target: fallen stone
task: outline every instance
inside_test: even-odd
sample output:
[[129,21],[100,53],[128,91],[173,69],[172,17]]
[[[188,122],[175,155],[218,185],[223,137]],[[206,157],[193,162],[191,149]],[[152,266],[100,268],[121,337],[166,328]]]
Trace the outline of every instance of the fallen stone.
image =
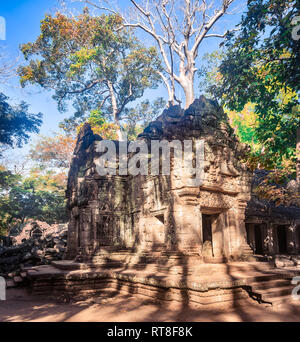
[[15,276],[13,279],[13,281],[17,284],[19,284],[23,282],[23,278],[19,276]]

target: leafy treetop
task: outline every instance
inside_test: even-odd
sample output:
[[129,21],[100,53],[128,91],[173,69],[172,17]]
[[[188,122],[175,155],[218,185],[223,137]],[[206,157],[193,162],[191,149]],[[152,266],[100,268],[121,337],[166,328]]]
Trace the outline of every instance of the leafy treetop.
[[24,87],[28,83],[37,84],[47,89],[55,89],[54,98],[58,101],[59,110],[64,111],[69,100],[73,100],[73,105],[76,110],[75,115],[80,116],[93,110],[100,110],[108,120],[112,120],[118,125],[126,106],[143,95],[145,89],[156,87],[160,79],[157,72],[160,68],[160,63],[155,47],[146,48],[134,37],[129,29],[118,29],[122,19],[117,15],[104,15],[93,17],[86,11],[81,15],[74,17],[68,17],[59,13],[54,16],[47,15],[41,22],[41,33],[35,42],[22,45],[21,49],[28,64],[20,68],[21,83]]
[[300,123],[299,100],[298,96],[300,83],[299,64],[300,40],[293,40],[292,35],[293,26],[291,21],[300,11],[300,0],[248,0],[248,9],[241,22],[241,29],[237,35],[229,35],[225,44],[227,52],[219,68],[221,76],[220,82],[211,87],[210,91],[223,100],[226,106],[232,110],[242,111],[247,103],[254,103],[258,124],[256,130],[256,136],[264,148],[264,154],[268,156],[265,162],[265,166],[270,169],[281,165],[284,160],[291,159],[295,160],[296,152],[296,133]]
[[17,106],[12,106],[7,102],[9,98],[2,93],[0,93],[0,154],[7,148],[22,147],[24,143],[27,143],[29,138],[29,133],[38,133],[40,126],[42,122],[42,114],[32,114],[28,113],[28,105],[23,102]]

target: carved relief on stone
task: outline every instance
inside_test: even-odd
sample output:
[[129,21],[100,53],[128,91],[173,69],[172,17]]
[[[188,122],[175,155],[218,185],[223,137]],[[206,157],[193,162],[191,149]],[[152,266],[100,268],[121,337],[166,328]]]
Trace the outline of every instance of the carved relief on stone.
[[[238,145],[227,124],[222,109],[214,102],[201,97],[186,111],[177,107],[168,109],[155,121],[150,124],[138,138],[149,142],[154,139],[161,140],[190,140],[197,141],[204,140],[204,184],[190,187],[187,181],[192,175],[174,171],[179,167],[171,158],[171,175],[143,176],[100,176],[95,173],[91,161],[98,157],[93,146],[99,137],[94,136],[86,125],[80,134],[71,168],[67,193],[72,222],[78,218],[78,239],[83,253],[93,253],[89,246],[97,246],[104,249],[108,246],[120,249],[126,247],[140,250],[156,248],[177,250],[181,253],[188,253],[194,248],[200,252],[202,219],[201,218],[201,207],[211,208],[220,212],[233,208],[243,214],[245,207],[241,192],[250,193],[250,179],[248,170],[239,166],[241,162],[236,158]],[[227,236],[226,241],[213,241],[216,250],[222,250],[224,242],[238,247],[239,243],[231,243],[230,238],[238,240],[243,231],[242,223],[237,219],[233,225],[237,235],[233,237]],[[223,233],[218,231],[214,238],[223,239]],[[227,230],[226,220],[222,220],[222,229]],[[228,245],[224,250],[229,253]]]

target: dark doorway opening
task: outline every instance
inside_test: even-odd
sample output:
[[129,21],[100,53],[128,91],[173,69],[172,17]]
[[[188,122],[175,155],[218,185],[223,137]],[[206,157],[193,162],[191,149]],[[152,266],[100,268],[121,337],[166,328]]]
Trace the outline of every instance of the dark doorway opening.
[[253,252],[255,252],[255,241],[252,237],[252,225],[246,223],[245,228],[246,226],[246,231],[247,241],[248,245],[249,245]]
[[295,229],[297,229],[298,243],[298,253],[300,253],[300,226],[296,226],[298,227]]
[[254,227],[255,245],[255,254],[263,254],[263,248],[262,233],[260,225],[255,225]]
[[210,215],[202,214],[202,223],[203,239],[203,243],[208,242],[210,242],[212,245],[212,225],[213,215]]
[[277,227],[277,233],[278,243],[279,253],[283,253],[281,254],[287,253],[287,236],[286,227],[282,225]]
[[213,249],[212,232],[212,225],[217,216],[215,215],[202,214],[202,233],[203,241],[202,252],[204,257],[206,258],[210,258],[214,257]]
[[251,229],[249,225],[249,224],[246,223],[245,225],[246,231],[247,242],[251,247],[251,242],[252,242],[250,238],[250,229]]

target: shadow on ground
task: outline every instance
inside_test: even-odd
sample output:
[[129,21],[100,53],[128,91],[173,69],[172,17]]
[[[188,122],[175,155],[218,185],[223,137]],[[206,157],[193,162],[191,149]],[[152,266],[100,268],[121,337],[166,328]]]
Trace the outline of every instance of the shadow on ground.
[[112,294],[113,293],[106,294],[80,302],[60,303],[53,299],[37,296],[32,297],[23,289],[13,289],[7,291],[7,300],[0,302],[0,322],[28,322],[32,321],[55,322],[118,322],[177,321],[181,322],[188,321],[202,322],[257,321],[277,321],[283,322],[300,320],[300,303],[284,304],[278,309],[272,309],[256,303],[242,307],[237,307],[233,309],[219,307],[212,309],[204,308],[199,305],[175,302],[156,302],[150,299],[137,298],[129,295],[122,295],[118,293]]

